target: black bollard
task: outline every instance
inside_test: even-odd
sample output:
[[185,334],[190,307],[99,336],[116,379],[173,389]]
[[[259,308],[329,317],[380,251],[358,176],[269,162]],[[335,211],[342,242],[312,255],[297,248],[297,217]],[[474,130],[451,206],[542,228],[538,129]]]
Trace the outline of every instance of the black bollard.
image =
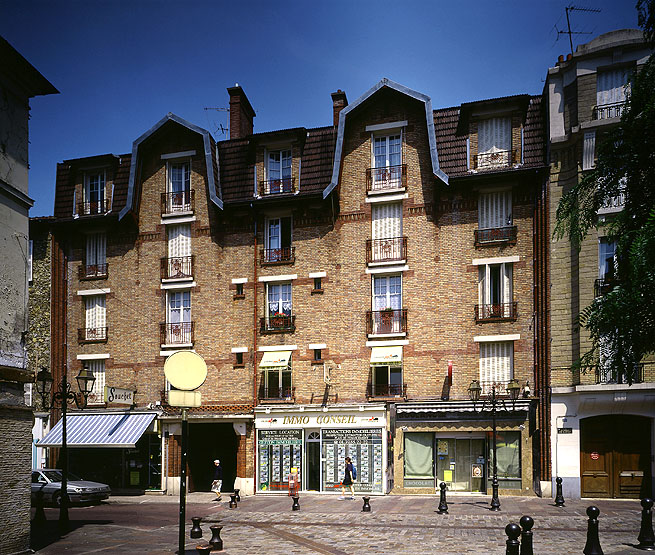
[[44,495],[43,491],[38,491],[36,494],[36,502],[35,500],[36,509],[34,518],[31,524],[38,525],[43,525],[47,520],[44,509]]
[[292,498],[293,500],[292,511],[299,511],[300,509],[299,501],[299,497],[298,495],[294,495]]
[[209,543],[212,547],[212,551],[223,551],[223,542],[221,536],[220,538],[220,533],[223,527],[224,526],[218,525],[209,526],[212,534],[211,540],[210,538]]
[[239,502],[241,501],[240,494],[240,489],[235,489],[234,492],[236,496],[236,501]]
[[599,509],[595,506],[591,506],[586,509],[586,513],[589,518],[588,522],[587,537],[586,543],[583,552],[584,555],[604,555],[599,540],[599,528],[598,517],[600,513]]
[[556,489],[555,506],[559,507],[563,507],[564,505],[564,500],[562,488],[562,478],[557,476],[556,481]]
[[446,484],[443,482],[441,482],[440,487],[440,500],[438,508],[438,514],[448,514],[448,507],[446,497]]
[[370,497],[368,496],[364,496],[363,499],[364,503],[363,505],[362,512],[371,512],[370,499]]
[[642,509],[641,518],[641,525],[638,539],[639,543],[636,548],[646,551],[655,551],[655,535],[653,530],[652,515],[653,500],[649,498],[644,498],[641,502]]
[[201,538],[203,534],[201,527],[200,528],[201,517],[192,517],[192,527],[190,531],[190,538],[194,539]]
[[212,546],[209,544],[201,544],[196,546],[196,550],[199,555],[208,555],[210,554],[212,550]]
[[521,532],[520,528],[517,524],[511,523],[505,527],[505,532],[509,539],[506,542],[506,555],[520,555],[519,550],[520,545],[518,539]]
[[231,494],[230,497],[229,508],[232,509],[237,508],[236,494]]
[[533,534],[532,529],[534,525],[534,520],[529,516],[524,516],[520,519],[519,523],[522,529],[520,544],[520,555],[534,555],[533,548]]

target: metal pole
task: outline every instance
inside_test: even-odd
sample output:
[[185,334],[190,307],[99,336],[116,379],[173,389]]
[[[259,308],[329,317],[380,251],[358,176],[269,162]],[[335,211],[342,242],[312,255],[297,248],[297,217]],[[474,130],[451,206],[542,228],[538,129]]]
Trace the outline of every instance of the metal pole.
[[183,555],[185,552],[185,522],[186,488],[186,475],[187,453],[187,412],[186,408],[182,408],[181,436],[181,460],[180,483],[180,496],[179,519],[179,531],[178,554]]
[[492,497],[490,511],[500,511],[500,503],[498,495],[498,491],[497,462],[497,439],[496,416],[496,406],[497,402],[495,384],[492,387],[492,435],[493,467],[492,490]]
[[59,523],[60,531],[64,532],[68,530],[69,524],[69,516],[68,507],[69,503],[67,490],[68,474],[67,430],[66,423],[68,394],[67,385],[67,373],[64,369],[62,373],[61,393],[60,394],[62,406],[62,445],[60,455],[62,471],[60,510],[59,515]]

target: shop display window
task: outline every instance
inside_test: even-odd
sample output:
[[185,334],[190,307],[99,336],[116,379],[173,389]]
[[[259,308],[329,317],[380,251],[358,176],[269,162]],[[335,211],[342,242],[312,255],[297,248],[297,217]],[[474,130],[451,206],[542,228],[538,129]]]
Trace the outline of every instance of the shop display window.
[[[514,432],[510,431],[504,432],[497,432],[497,472],[500,489],[521,489],[521,464],[520,441],[520,432]],[[492,438],[489,436],[488,447],[488,456],[489,464],[493,465],[492,456]]]
[[434,487],[434,433],[412,432],[406,432],[404,435],[404,487]]
[[296,468],[300,474],[302,466],[302,430],[258,430],[258,482],[257,487],[258,491],[284,491],[288,489],[288,478],[292,468]]

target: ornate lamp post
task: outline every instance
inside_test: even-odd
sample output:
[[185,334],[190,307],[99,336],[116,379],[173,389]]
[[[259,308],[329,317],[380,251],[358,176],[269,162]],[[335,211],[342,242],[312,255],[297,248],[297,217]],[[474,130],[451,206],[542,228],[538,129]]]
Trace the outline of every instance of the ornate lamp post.
[[66,425],[67,405],[69,401],[74,401],[79,410],[87,406],[88,394],[92,392],[95,381],[95,378],[85,365],[76,377],[80,393],[73,392],[67,380],[67,371],[62,372],[62,379],[57,390],[52,391],[53,381],[52,375],[46,368],[42,367],[36,378],[36,388],[42,399],[44,409],[49,410],[53,407],[59,405],[61,409],[62,431],[62,443],[60,457],[62,472],[61,500],[59,518],[60,529],[67,529],[69,524],[69,516],[68,512],[69,502],[67,489],[68,475],[68,459],[66,437]]
[[[493,466],[492,489],[492,497],[490,510],[495,511],[500,511],[500,503],[498,493],[499,487],[497,473],[497,442],[496,411],[499,410],[511,411],[515,410],[515,403],[518,398],[521,387],[516,379],[512,379],[506,386],[511,402],[511,408],[508,407],[505,399],[499,397],[499,390],[503,384],[495,383],[491,385],[490,393],[486,394],[482,401],[479,411],[491,410],[492,414],[492,446]],[[478,380],[473,380],[468,388],[469,396],[474,405],[474,409],[477,413],[478,409],[477,404],[481,399],[482,388]]]

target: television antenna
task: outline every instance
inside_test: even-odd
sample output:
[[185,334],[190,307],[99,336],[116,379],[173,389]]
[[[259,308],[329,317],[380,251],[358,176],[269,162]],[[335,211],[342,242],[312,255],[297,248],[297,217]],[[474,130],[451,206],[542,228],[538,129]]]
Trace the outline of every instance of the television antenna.
[[582,12],[595,13],[600,13],[601,9],[580,6],[576,6],[572,4],[565,8],[567,24],[567,30],[559,30],[556,23],[555,28],[559,40],[559,35],[567,34],[569,37],[571,55],[573,55],[572,35],[587,35],[592,34],[591,32],[577,31],[572,31],[570,21],[570,13],[574,11]]
[[[228,136],[229,126],[226,120],[226,124],[224,127],[222,123],[218,123],[218,125],[214,124],[214,133],[217,134],[224,135]],[[229,114],[230,110],[229,108],[221,107],[206,107],[203,109],[207,112],[208,111],[212,111],[225,112]]]

